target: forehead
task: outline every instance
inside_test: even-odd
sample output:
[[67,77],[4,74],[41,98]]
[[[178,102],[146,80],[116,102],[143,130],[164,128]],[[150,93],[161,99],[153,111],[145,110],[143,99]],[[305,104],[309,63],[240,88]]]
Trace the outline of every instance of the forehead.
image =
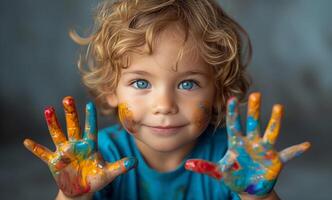
[[[158,66],[158,68],[179,72],[183,71],[194,70],[199,70],[203,71],[210,70],[208,66],[201,57],[199,53],[196,40],[192,36],[188,35],[187,41],[185,37],[185,33],[183,29],[180,25],[176,24],[170,24],[161,32],[157,36],[152,49],[152,54],[142,53],[133,53],[129,54],[129,67],[125,70],[154,67]],[[141,52],[147,52],[147,46],[143,46],[138,49]]]

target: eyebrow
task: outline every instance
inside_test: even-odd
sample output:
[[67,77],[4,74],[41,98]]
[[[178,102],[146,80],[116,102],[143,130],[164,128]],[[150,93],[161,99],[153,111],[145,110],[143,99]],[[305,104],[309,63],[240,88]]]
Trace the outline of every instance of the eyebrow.
[[[191,71],[187,71],[180,74],[180,76],[196,75],[208,76],[208,73],[201,71],[193,70],[189,70]],[[128,74],[132,74],[145,75],[152,76],[152,74],[146,71],[140,70],[135,70],[133,71],[128,71],[123,73],[123,75]]]
[[132,71],[128,71],[123,73],[123,75],[127,74],[131,74],[146,75],[151,75],[149,72],[141,70],[136,70]]

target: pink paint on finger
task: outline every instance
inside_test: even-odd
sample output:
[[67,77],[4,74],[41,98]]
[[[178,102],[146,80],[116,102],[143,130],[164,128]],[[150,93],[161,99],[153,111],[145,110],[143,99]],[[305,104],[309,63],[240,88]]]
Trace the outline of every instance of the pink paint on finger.
[[217,179],[221,179],[222,178],[222,174],[219,168],[219,166],[213,163],[206,161],[198,159],[190,159],[192,160],[187,160],[185,164],[185,168],[188,170],[200,173],[206,174],[212,177]]

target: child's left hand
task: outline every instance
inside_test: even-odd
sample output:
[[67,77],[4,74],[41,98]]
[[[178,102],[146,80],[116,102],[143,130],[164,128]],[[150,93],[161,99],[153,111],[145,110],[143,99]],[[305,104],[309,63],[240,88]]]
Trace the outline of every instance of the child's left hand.
[[242,133],[240,119],[237,106],[238,102],[236,98],[229,99],[227,105],[227,115],[226,122],[228,137],[228,150],[225,155],[217,164],[199,159],[192,159],[187,161],[185,166],[187,170],[191,170],[200,173],[206,174],[218,179],[222,178],[226,185],[233,191],[240,193],[246,193],[259,196],[264,196],[269,194],[273,188],[284,163],[301,154],[310,147],[310,142],[305,142],[301,144],[292,146],[278,153],[274,147],[279,132],[281,119],[284,108],[280,105],[274,105],[270,121],[263,137],[260,137],[259,119],[260,93],[254,93],[249,96],[247,120],[247,133],[245,137]]

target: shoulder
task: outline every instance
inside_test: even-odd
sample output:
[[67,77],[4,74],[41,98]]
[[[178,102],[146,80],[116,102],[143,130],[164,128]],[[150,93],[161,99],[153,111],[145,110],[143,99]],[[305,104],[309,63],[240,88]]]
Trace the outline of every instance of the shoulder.
[[123,157],[130,155],[130,147],[131,145],[129,136],[123,128],[119,124],[115,124],[103,129],[98,132],[98,149],[106,161],[111,162],[121,159]]
[[98,131],[98,142],[108,142],[108,139],[111,138],[115,138],[119,136],[119,134],[124,133],[125,133],[124,129],[118,124],[114,124],[110,126],[102,129]]
[[223,127],[215,129],[211,124],[202,134],[199,139],[198,143],[196,146],[196,150],[199,156],[203,158],[204,159],[216,162],[220,160],[224,155],[226,152],[228,147],[227,138],[226,128]]
[[224,127],[219,127],[215,129],[211,124],[205,131],[204,134],[207,140],[213,144],[216,145],[223,145],[227,144],[227,135],[226,128]]

